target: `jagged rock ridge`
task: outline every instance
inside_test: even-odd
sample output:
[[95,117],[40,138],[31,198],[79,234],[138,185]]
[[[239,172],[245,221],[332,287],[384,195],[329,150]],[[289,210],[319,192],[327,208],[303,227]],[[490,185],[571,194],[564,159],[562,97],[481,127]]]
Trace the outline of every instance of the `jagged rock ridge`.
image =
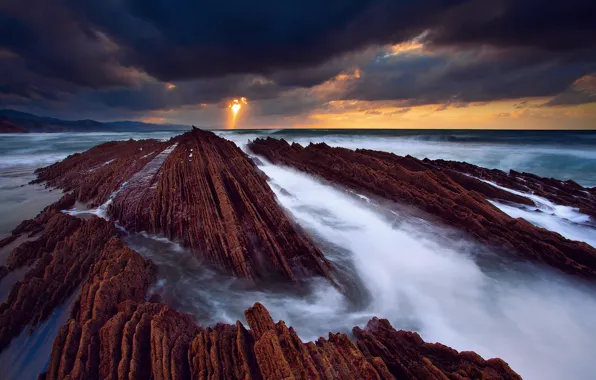
[[412,157],[401,157],[391,153],[330,147],[325,144],[311,144],[305,147],[295,143],[291,145],[284,140],[269,138],[256,140],[249,144],[249,149],[275,163],[287,165],[364,194],[368,194],[416,207],[439,218],[444,222],[468,233],[478,241],[515,253],[525,258],[543,262],[566,272],[596,278],[596,249],[585,243],[568,240],[559,234],[535,226],[522,219],[511,218],[489,202],[487,198],[527,204],[534,204],[531,200],[491,186],[479,180],[449,168],[442,162],[435,165],[431,160],[420,161]]
[[94,147],[83,153],[77,153],[69,156],[65,159],[52,165],[36,170],[37,178],[33,183],[44,183],[48,186],[59,188],[67,192],[74,191],[77,200],[88,204],[92,207],[105,203],[113,193],[117,190],[137,172],[147,165],[151,160],[168,147],[171,143],[154,140],[131,140],[125,141],[117,141],[104,143]]
[[[61,213],[54,207],[50,207],[40,214],[48,218],[41,235],[35,240],[25,242],[13,250],[9,256],[5,273],[25,266],[30,266],[23,279],[13,285],[6,301],[0,305],[0,352],[28,325],[32,328],[49,316],[55,308],[63,303],[79,286],[86,279],[91,267],[112,239],[116,239],[117,231],[113,225],[102,219],[95,217],[86,221]],[[54,214],[50,217],[48,213],[53,210]],[[30,224],[36,228],[35,223]]]
[[508,173],[497,169],[487,169],[463,162],[450,161],[444,160],[435,160],[431,161],[425,158],[424,162],[429,163],[434,167],[438,167],[452,170],[463,173],[492,182],[504,187],[523,192],[530,193],[543,197],[559,205],[564,205],[579,208],[580,212],[589,215],[596,220],[596,188],[587,188],[582,186],[571,180],[567,180],[563,181],[552,178],[544,178],[530,173],[518,172],[512,169]]
[[71,156],[63,161],[39,170],[37,182],[45,181],[48,185],[74,191],[78,200],[94,206],[110,201],[109,215],[130,231],[143,231],[160,234],[191,248],[201,257],[223,270],[253,280],[276,277],[296,282],[313,275],[323,276],[333,282],[331,265],[300,228],[285,213],[276,201],[264,175],[248,157],[234,144],[210,132],[194,129],[167,142],[159,142],[151,140],[108,143],[97,146],[84,153]]
[[[34,232],[40,236],[36,240],[23,243],[12,252],[9,262],[10,271],[22,265],[34,265],[24,280],[16,283],[7,302],[0,307],[0,351],[28,323],[33,329],[76,289],[81,288],[80,294],[70,313],[70,318],[61,328],[54,342],[48,368],[40,379],[223,379],[229,378],[262,379],[318,378],[322,379],[465,378],[520,379],[501,359],[484,360],[474,353],[456,351],[442,345],[424,343],[418,334],[394,330],[387,320],[372,319],[364,329],[355,328],[353,332],[358,340],[354,343],[344,334],[331,334],[314,342],[303,343],[294,330],[282,321],[275,323],[263,305],[257,303],[245,313],[250,331],[240,321],[233,325],[220,324],[206,328],[197,325],[190,316],[179,313],[155,299],[146,302],[147,291],[155,278],[155,266],[121,241],[114,223],[95,217],[85,221],[59,212],[63,207],[73,205],[74,195],[67,196],[45,210],[33,220],[24,222],[13,232],[14,236]],[[176,205],[180,200],[166,197],[168,184],[178,189],[185,184],[179,177],[196,181],[195,186],[202,186],[193,171],[203,168],[204,178],[213,178],[214,189],[227,190],[229,186],[260,186],[260,182],[229,184],[238,176],[250,176],[258,172],[241,158],[234,156],[233,146],[223,145],[211,135],[192,131],[193,142],[173,141],[135,172],[129,171],[122,175],[114,168],[105,170],[110,183],[93,183],[58,174],[61,170],[59,164],[44,174],[92,202],[110,199],[108,188],[122,189],[113,199],[115,212],[118,208],[120,194],[144,204],[146,194],[153,203],[160,193],[166,198],[159,202]],[[264,202],[275,203],[272,193],[261,189],[262,193],[231,193],[228,199],[247,198],[243,205],[257,207]],[[180,165],[190,149],[201,157],[198,163]],[[276,230],[270,224],[259,221],[261,227],[272,239]],[[260,212],[254,211],[244,213],[245,218],[262,218]],[[186,190],[175,194],[188,201],[193,199]],[[166,158],[158,156],[174,144],[178,144]],[[235,164],[221,173],[228,166],[220,161],[223,156]],[[255,194],[266,196],[266,200],[250,200]],[[77,166],[89,170],[83,159]],[[134,190],[135,186],[144,191],[140,197]],[[215,203],[205,202],[205,207],[216,208]],[[155,159],[163,161],[161,165],[150,165]],[[131,182],[133,191],[121,185]],[[161,212],[179,209],[170,206]]]
[[110,251],[106,250],[96,263],[67,324],[62,327],[55,341],[48,371],[41,377],[47,379],[234,379],[378,379],[462,378],[521,379],[502,359],[485,360],[471,352],[458,352],[443,345],[426,343],[415,333],[394,330],[387,320],[372,319],[364,329],[355,328],[356,345],[344,334],[329,334],[328,339],[321,338],[314,342],[303,343],[294,330],[282,321],[275,323],[264,306],[258,303],[244,312],[250,331],[239,321],[234,325],[219,324],[213,327],[203,328],[195,324],[188,315],[181,314],[160,303],[144,302],[143,297],[152,274],[150,268],[137,253],[125,247],[115,247]]

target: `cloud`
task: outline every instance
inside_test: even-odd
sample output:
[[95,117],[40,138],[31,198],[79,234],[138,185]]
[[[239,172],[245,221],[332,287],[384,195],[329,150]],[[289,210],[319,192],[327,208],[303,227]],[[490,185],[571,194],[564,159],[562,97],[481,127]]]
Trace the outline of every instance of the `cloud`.
[[554,96],[564,91],[575,81],[596,68],[596,62],[585,62],[579,57],[569,54],[564,61],[560,56],[554,57],[547,53],[526,50],[483,47],[471,49],[438,48],[421,50],[379,58],[360,70],[361,74],[360,79],[354,80],[342,99],[367,100],[371,101],[386,100],[405,100],[409,105],[440,104],[438,111],[451,107],[462,107],[471,102],[482,102],[530,97],[541,97]]
[[489,1],[474,0],[459,3],[440,14],[426,39],[436,45],[467,46],[488,45],[507,48],[520,47],[553,52],[586,51],[593,49],[596,43],[594,37],[596,29],[596,2],[587,0],[495,0]]
[[[547,105],[574,104],[592,100],[592,95],[569,88],[575,81],[595,71],[596,55],[596,3],[588,1],[497,0],[489,2],[477,0],[351,0],[324,2],[317,0],[200,2],[192,0],[81,0],[77,1],[7,0],[0,3],[0,105],[61,112],[69,107],[73,113],[134,115],[153,110],[173,109],[201,104],[218,104],[231,97],[241,95],[257,102],[254,107],[261,115],[294,115],[320,109],[333,100],[397,101],[403,107],[438,103],[438,110],[479,102],[526,97],[552,96],[553,100]],[[387,47],[416,39],[416,43]],[[351,73],[360,68],[358,79]]]
[[565,91],[555,96],[549,101],[542,105],[546,107],[553,106],[562,106],[586,104],[596,102],[596,74],[591,74],[582,77],[576,81]]

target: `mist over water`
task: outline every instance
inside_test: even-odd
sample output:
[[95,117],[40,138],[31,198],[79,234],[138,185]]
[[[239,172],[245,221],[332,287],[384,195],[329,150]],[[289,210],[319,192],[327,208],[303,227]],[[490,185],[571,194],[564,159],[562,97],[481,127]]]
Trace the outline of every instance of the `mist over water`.
[[[373,316],[389,319],[395,328],[417,331],[425,341],[443,343],[459,350],[474,350],[485,358],[501,357],[526,379],[590,379],[596,371],[596,317],[596,287],[551,270],[491,253],[486,247],[472,243],[466,236],[430,221],[423,216],[388,207],[322,183],[304,174],[265,162],[260,168],[270,177],[269,182],[280,203],[310,235],[334,266],[343,288],[339,291],[322,279],[310,281],[303,292],[277,284],[255,287],[241,280],[217,272],[191,252],[166,239],[144,234],[131,234],[124,237],[130,246],[157,264],[159,280],[151,291],[180,311],[193,314],[202,325],[244,320],[243,311],[257,301],[266,305],[275,320],[283,319],[294,328],[303,340],[312,340],[331,332],[349,332],[354,325],[363,326]],[[250,139],[267,134],[303,143],[325,141],[330,145],[391,151],[401,155],[461,160],[489,167],[530,171],[563,179],[571,178],[582,184],[596,184],[596,155],[592,146],[581,143],[517,141],[507,143],[503,137],[492,142],[479,139],[474,133],[456,139],[411,135],[368,135],[267,132],[217,132],[243,146]],[[48,193],[40,187],[20,186],[32,179],[35,168],[106,141],[133,138],[168,138],[181,132],[62,134],[0,137],[0,210],[10,210],[1,226],[3,235],[23,219],[34,215],[52,200],[34,201],[30,194],[58,198],[59,192]],[[591,222],[573,209],[541,201],[538,212],[525,206],[496,204],[504,211],[574,239],[596,244],[595,229]],[[47,327],[53,329],[60,325],[51,318]],[[51,339],[45,339],[43,347],[51,349]]]
[[[388,318],[396,328],[419,331],[425,340],[441,342],[460,350],[474,350],[486,357],[501,356],[525,377],[532,378],[587,378],[596,370],[590,358],[596,351],[596,321],[591,316],[596,309],[595,287],[573,282],[562,275],[528,264],[518,263],[494,256],[483,247],[475,245],[462,236],[407,215],[399,215],[392,220],[369,208],[366,202],[348,197],[343,193],[289,169],[268,165],[261,167],[274,183],[289,192],[276,191],[279,200],[306,228],[345,251],[354,264],[357,274],[371,295],[371,301],[359,315],[366,313]],[[325,252],[330,259],[336,258]]]

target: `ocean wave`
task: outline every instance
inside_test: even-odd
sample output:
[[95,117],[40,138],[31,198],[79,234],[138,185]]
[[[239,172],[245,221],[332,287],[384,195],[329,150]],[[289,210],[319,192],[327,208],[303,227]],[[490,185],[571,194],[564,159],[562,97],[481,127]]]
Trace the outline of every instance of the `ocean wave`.
[[33,169],[39,167],[52,164],[63,159],[69,155],[65,153],[57,153],[37,154],[33,152],[31,154],[0,156],[0,170],[21,167],[29,167]]

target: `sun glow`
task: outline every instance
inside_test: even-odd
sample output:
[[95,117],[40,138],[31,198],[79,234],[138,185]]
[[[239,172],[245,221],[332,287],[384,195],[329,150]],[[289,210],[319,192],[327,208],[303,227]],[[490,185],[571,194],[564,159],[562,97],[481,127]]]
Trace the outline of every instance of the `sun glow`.
[[235,126],[238,115],[243,105],[247,105],[248,103],[246,98],[244,97],[239,98],[241,99],[233,99],[228,105],[228,107],[231,111],[231,115],[232,115],[228,128],[232,130]]

